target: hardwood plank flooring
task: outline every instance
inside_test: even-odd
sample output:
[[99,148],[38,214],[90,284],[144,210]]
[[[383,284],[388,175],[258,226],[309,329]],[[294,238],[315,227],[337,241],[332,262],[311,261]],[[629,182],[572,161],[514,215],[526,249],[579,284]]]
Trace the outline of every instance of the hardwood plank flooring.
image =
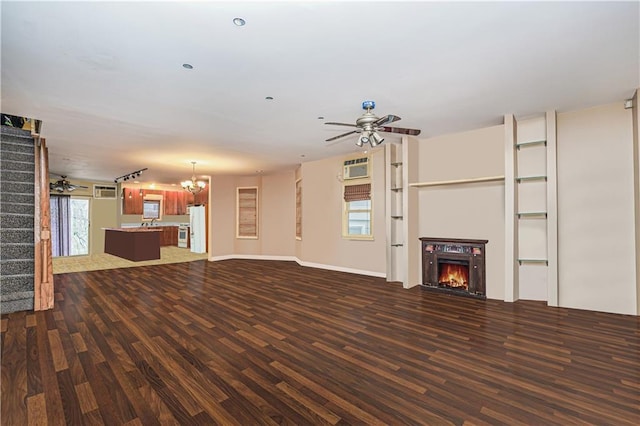
[[427,424],[482,425],[553,424],[640,425],[640,317],[547,307],[543,302],[520,301],[512,304],[432,293],[416,288],[408,290],[382,279],[302,267],[292,262],[241,260],[205,261],[55,275],[55,303],[54,310],[1,315],[1,425],[105,424],[110,425],[268,425]]

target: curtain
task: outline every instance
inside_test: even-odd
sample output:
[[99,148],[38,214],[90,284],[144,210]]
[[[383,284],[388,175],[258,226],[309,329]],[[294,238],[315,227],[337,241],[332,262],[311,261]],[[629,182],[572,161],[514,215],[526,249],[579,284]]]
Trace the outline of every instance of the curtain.
[[348,202],[355,201],[371,200],[371,183],[366,184],[350,185],[344,187],[344,201]]
[[62,256],[69,256],[70,246],[70,195],[57,195],[51,194],[50,199],[51,231],[52,251],[53,257]]

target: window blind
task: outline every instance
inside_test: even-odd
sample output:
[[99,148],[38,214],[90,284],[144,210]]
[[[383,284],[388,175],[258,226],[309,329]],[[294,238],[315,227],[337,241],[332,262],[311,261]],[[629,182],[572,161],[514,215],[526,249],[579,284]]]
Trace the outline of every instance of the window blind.
[[367,184],[349,185],[344,187],[344,201],[347,202],[357,201],[370,200],[371,198],[371,183],[365,183]]

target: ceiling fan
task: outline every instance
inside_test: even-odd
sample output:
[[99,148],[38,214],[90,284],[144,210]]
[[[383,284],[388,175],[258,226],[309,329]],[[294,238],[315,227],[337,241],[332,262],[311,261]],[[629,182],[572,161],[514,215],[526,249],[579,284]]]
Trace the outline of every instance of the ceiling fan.
[[60,175],[61,179],[58,180],[54,183],[50,183],[50,191],[56,191],[62,193],[66,191],[71,192],[79,188],[88,189],[88,187],[86,186],[72,184],[67,180],[65,175]]
[[355,144],[360,147],[365,143],[369,143],[372,148],[385,141],[377,132],[397,133],[415,136],[419,135],[421,131],[416,129],[412,129],[386,126],[388,124],[400,120],[400,117],[393,115],[387,115],[379,118],[372,112],[375,107],[375,101],[363,101],[362,108],[366,111],[356,120],[356,124],[352,124],[332,122],[327,122],[324,124],[354,127],[357,129],[325,140],[328,142],[357,133],[361,134]]

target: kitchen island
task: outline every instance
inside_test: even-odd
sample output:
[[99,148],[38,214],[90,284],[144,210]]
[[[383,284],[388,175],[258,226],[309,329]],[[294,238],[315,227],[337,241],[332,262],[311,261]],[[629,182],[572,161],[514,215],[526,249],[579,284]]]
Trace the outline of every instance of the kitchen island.
[[160,239],[161,229],[149,228],[105,228],[105,253],[111,254],[126,259],[133,261],[138,261],[160,259]]

